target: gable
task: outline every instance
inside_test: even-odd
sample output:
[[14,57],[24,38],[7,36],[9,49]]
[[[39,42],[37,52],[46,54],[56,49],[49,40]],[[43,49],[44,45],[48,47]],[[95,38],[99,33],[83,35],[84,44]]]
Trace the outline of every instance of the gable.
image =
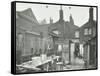
[[28,19],[26,20],[30,20],[30,21],[35,23],[38,24],[39,24],[34,14],[31,9],[32,8],[29,8],[25,10],[20,12],[18,11],[17,10],[17,14],[22,17]]

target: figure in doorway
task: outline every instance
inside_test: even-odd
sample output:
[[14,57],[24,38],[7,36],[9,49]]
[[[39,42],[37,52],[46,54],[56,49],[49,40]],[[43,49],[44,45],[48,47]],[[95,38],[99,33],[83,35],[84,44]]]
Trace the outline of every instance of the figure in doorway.
[[79,55],[79,46],[76,46],[75,48],[74,55],[76,57],[74,58],[79,57],[80,53]]

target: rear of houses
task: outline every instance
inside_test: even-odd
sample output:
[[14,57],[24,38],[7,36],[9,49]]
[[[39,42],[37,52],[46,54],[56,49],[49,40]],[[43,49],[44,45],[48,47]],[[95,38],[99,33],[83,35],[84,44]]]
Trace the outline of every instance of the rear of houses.
[[[89,10],[89,20],[83,26],[79,27],[74,24],[73,16],[70,13],[69,20],[70,21],[65,21],[63,17],[63,10],[61,5],[59,12],[59,20],[55,22],[54,23],[52,18],[50,18],[50,23],[48,24],[39,24],[34,14],[31,9],[32,8],[29,8],[25,10],[20,12],[18,10],[16,13],[16,64],[21,65],[19,64],[24,64],[30,62],[32,63],[28,66],[28,68],[35,67],[40,69],[44,71],[51,71],[58,70],[59,66],[61,71],[62,68],[64,68],[72,70],[76,69],[74,67],[81,63],[81,68],[80,66],[79,68],[80,64],[77,69],[85,69],[82,67],[86,66],[86,68],[95,68],[97,63],[96,64],[97,54],[97,31],[97,22],[93,20],[93,10],[92,6]],[[79,61],[79,63],[78,64],[74,63],[76,62]],[[25,68],[27,67],[25,66],[24,66]],[[67,66],[69,67],[66,67]]]
[[98,22],[94,21],[93,16],[93,9],[91,6],[89,9],[89,18],[87,22],[78,29],[77,29],[75,33],[78,35],[79,43],[80,44],[82,45],[82,49],[84,49],[82,51],[84,60],[86,64],[87,69],[88,68],[92,68],[90,67],[95,68],[97,65],[96,61],[97,59],[97,23]]

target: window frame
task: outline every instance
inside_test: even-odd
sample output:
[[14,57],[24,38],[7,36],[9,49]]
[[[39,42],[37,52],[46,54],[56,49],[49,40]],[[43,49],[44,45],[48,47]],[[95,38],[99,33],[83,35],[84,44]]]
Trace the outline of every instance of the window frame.
[[[80,36],[79,35],[79,31],[75,31],[75,38],[79,38]],[[79,36],[76,36],[77,35]]]
[[[88,30],[88,34],[91,35],[92,33],[92,28],[89,28]],[[90,32],[90,30],[91,30],[91,31]]]
[[85,36],[89,35],[89,28],[87,27],[85,28],[84,29],[84,34]]

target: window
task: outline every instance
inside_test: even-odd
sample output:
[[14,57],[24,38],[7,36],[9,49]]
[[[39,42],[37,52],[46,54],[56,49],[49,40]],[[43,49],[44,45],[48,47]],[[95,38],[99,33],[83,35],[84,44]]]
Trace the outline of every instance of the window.
[[19,33],[18,36],[18,48],[21,49],[22,49],[23,45],[23,34]]
[[75,33],[75,37],[78,38],[79,38],[79,31],[76,31]]
[[58,51],[62,51],[62,45],[58,45]]
[[91,35],[92,33],[92,29],[90,28],[85,28],[84,31],[84,35]]
[[88,35],[88,28],[85,28],[84,31],[84,35]]
[[88,31],[89,35],[92,34],[92,30],[91,27]]
[[59,31],[53,31],[54,33],[58,35],[59,33]]
[[57,35],[61,34],[62,33],[57,30],[54,30],[53,33]]
[[96,29],[97,28],[93,27],[93,36],[96,36]]

